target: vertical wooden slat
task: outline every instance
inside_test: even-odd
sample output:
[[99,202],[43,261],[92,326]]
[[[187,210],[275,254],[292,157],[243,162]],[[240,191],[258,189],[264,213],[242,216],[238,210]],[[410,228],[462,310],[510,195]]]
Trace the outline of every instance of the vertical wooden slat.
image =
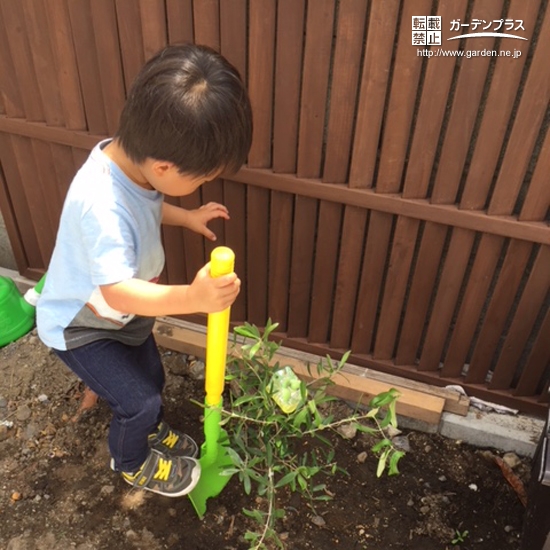
[[4,23],[4,31],[7,37],[15,74],[25,113],[25,118],[30,121],[44,121],[44,116],[42,101],[40,95],[36,93],[38,86],[37,78],[34,70],[26,25],[21,2],[14,2],[10,0],[0,0],[0,18]]
[[250,8],[249,77],[249,91],[252,108],[254,115],[254,136],[248,159],[248,166],[262,168],[270,167],[271,161],[272,123],[272,96],[274,61],[275,21],[276,13],[274,0],[251,0]]
[[209,46],[217,51],[220,51],[220,24],[219,15],[220,11],[219,4],[219,0],[193,0],[194,30],[195,43]]
[[275,322],[279,323],[279,331],[286,332],[287,328],[288,306],[289,295],[292,237],[293,198],[291,194],[273,191],[271,196],[270,217],[269,272],[268,315]]
[[403,309],[403,302],[406,291],[419,223],[419,220],[400,216],[397,220],[388,269],[386,277],[378,330],[373,354],[374,358],[387,359],[393,357],[396,337]]
[[248,225],[247,238],[247,267],[246,274],[248,286],[247,307],[247,320],[259,326],[264,326],[267,319],[267,297],[269,229],[268,221],[269,207],[269,190],[252,186],[247,189],[247,221]]
[[516,395],[534,395],[547,368],[550,361],[550,338],[547,337],[550,332],[550,310],[548,310],[527,359],[515,392]]
[[240,74],[243,82],[247,82],[247,5],[246,0],[226,0],[221,2],[220,7],[220,41],[221,53],[236,67]]
[[[0,81],[2,84],[0,87],[0,93],[3,103],[3,112],[11,117],[23,118],[24,114],[23,104],[17,81],[14,77],[15,73],[15,68],[9,48],[8,38],[4,28],[3,17],[0,20]],[[2,15],[1,3],[0,5],[0,15]]]
[[399,8],[399,0],[387,0],[383,2],[372,2],[370,13],[365,55],[363,63],[362,74],[350,170],[349,186],[357,188],[368,188],[372,187],[376,161],[378,153],[378,146],[383,117],[386,93],[391,66],[392,55],[395,38],[395,29],[397,25]]
[[175,44],[192,43],[194,39],[193,20],[193,11],[192,0],[166,0],[166,6],[169,44]]
[[[204,237],[189,230],[183,230],[184,247],[186,258],[186,278],[185,282],[189,284],[193,281],[197,272],[208,260],[205,256],[203,243]],[[184,208],[191,210],[199,208],[202,204],[199,189],[190,195],[179,198],[179,204]]]
[[383,281],[390,237],[393,223],[393,216],[383,212],[371,211],[370,216],[366,243],[361,274],[361,279],[357,303],[351,347],[354,353],[369,353],[371,349],[375,328],[376,319]]
[[288,337],[303,337],[307,336],[309,317],[309,310],[311,291],[313,264],[313,254],[315,247],[315,233],[317,217],[317,200],[307,197],[296,196],[295,202],[292,247],[290,288],[289,299]]
[[550,172],[550,131],[547,131],[545,139],[523,204],[519,217],[520,221],[536,221],[545,219],[550,204],[550,185],[548,185],[548,175]]
[[139,0],[143,40],[144,56],[146,61],[168,44],[168,36],[164,0]]
[[543,118],[547,112],[550,98],[550,65],[548,61],[548,51],[550,51],[550,10],[547,10],[543,22],[535,52],[510,137],[488,209],[488,215],[504,215],[512,212],[527,169]]
[[94,0],[91,4],[91,13],[97,51],[100,61],[98,65],[102,92],[105,99],[104,103],[107,131],[109,135],[113,135],[118,127],[120,114],[125,100],[125,93],[123,73],[119,50],[119,40],[115,6],[112,0]]
[[47,124],[54,126],[63,126],[64,120],[59,88],[55,76],[55,63],[47,21],[46,7],[43,0],[23,0],[22,5],[27,27],[27,35],[29,40],[33,63],[36,74],[38,87],[34,92],[40,94],[44,111],[44,118]]
[[64,124],[68,129],[81,130],[86,129],[86,120],[78,71],[77,61],[67,3],[63,0],[52,0],[48,3],[47,16],[49,30],[51,34],[56,61],[55,66],[58,86],[61,91],[61,100],[63,111]]
[[[202,204],[205,205],[212,201],[220,204],[224,204],[224,194],[223,183],[221,179],[215,179],[215,180],[208,182],[201,187]],[[205,257],[210,258],[212,250],[217,246],[224,245],[226,241],[225,236],[225,220],[218,218],[209,222],[208,227],[214,232],[217,237],[217,241],[211,241],[208,239],[204,238],[205,252]]]
[[[496,168],[517,93],[535,25],[540,2],[536,1],[512,0],[507,18],[524,20],[525,33],[521,32],[528,40],[514,40],[514,48],[520,51],[522,55],[516,59],[505,57],[498,57],[496,63],[487,99],[464,189],[460,203],[460,208],[467,209],[484,209]],[[510,47],[504,39],[501,43],[501,49]]]
[[332,316],[332,324],[330,336],[330,346],[336,348],[349,348],[351,341],[351,337],[360,273],[365,229],[367,221],[367,212],[363,209],[357,207],[347,206],[344,211],[344,216],[341,234],[342,241],[338,258],[338,267],[336,283],[334,294],[334,308]]
[[473,265],[461,304],[442,370],[442,376],[455,377],[460,376],[466,362],[468,353],[486,301],[486,297],[504,244],[504,237],[486,234],[481,237]]
[[66,146],[50,143],[51,154],[54,161],[54,170],[55,176],[53,179],[57,188],[57,193],[62,203],[64,200],[70,184],[76,173],[72,152],[70,148]]
[[364,35],[367,10],[367,3],[363,0],[341,0],[339,6],[334,59],[332,74],[331,96],[325,162],[323,172],[323,181],[330,182],[342,183],[347,181],[354,118],[360,65]]
[[243,184],[234,182],[229,180],[224,180],[224,203],[229,210],[230,218],[225,225],[225,236],[227,245],[235,252],[235,271],[241,280],[241,289],[238,297],[232,308],[232,318],[235,322],[247,320],[246,307],[246,299],[248,291],[246,271],[247,259],[246,237],[247,233],[246,229],[247,225],[246,220],[246,188]]
[[69,12],[80,78],[88,128],[91,134],[106,135],[108,131],[107,121],[104,108],[105,102],[101,86],[100,72],[95,40],[92,24],[92,17],[90,0],[68,0]]
[[455,307],[468,262],[475,235],[474,231],[454,228],[438,287],[419,363],[419,370],[426,370],[435,371],[439,366],[443,350]]
[[[313,281],[309,328],[309,341],[325,343],[328,339],[331,322],[335,283],[338,261],[338,251],[343,207],[339,204],[322,200],[319,210],[317,233],[317,244],[315,254],[315,261],[313,273]],[[359,274],[360,264],[357,269]]]
[[273,160],[273,172],[293,173],[296,169],[299,111],[304,27],[305,7],[305,0],[279,0],[277,18],[277,43],[274,96]]
[[488,387],[492,389],[505,389],[510,387],[521,358],[522,353],[526,345],[541,305],[544,301],[550,287],[550,246],[541,246],[518,305],[514,315],[514,319],[511,325],[505,340],[500,350],[500,355]]
[[401,180],[409,137],[409,133],[413,115],[423,57],[417,55],[416,47],[411,46],[411,25],[412,17],[421,13],[430,13],[432,0],[419,0],[413,3],[407,2],[403,5],[396,57],[393,66],[393,77],[391,87],[391,91],[384,130],[376,188],[378,192],[390,193],[399,191],[401,187]]
[[414,365],[417,359],[417,351],[419,347],[431,299],[435,285],[439,265],[447,232],[447,227],[427,221],[425,225],[419,250],[402,327],[401,334],[395,360],[396,364],[407,365]]
[[[461,64],[452,106],[431,198],[432,202],[438,204],[450,204],[455,202],[460,183],[465,161],[471,144],[472,135],[478,111],[491,58],[487,56],[469,58]],[[488,21],[500,19],[500,15],[502,11],[502,0],[476,0],[474,7],[475,18]],[[476,37],[467,39],[464,49],[483,49],[490,50],[494,48],[494,38],[490,37],[485,38]]]
[[140,11],[139,3],[134,0],[115,0],[118,27],[120,39],[120,45],[126,90],[129,90],[134,79],[144,64],[145,58],[143,48],[143,42]]
[[482,326],[473,352],[465,382],[484,383],[489,370],[511,307],[513,303],[533,245],[527,242],[514,240],[510,244]]
[[[179,284],[187,282],[186,253],[184,241],[183,230],[175,226],[162,225],[162,233],[164,246],[166,253],[163,283],[174,284]],[[171,197],[166,197],[165,202],[179,206],[179,199]]]
[[331,55],[335,4],[335,0],[316,0],[315,9],[308,9],[307,14],[306,31],[300,118],[297,167],[297,173],[299,177],[316,178],[321,176],[321,161],[327,92]]
[[[428,190],[444,116],[448,106],[451,84],[456,64],[456,57],[450,56],[429,57],[423,84],[423,89],[417,116],[406,173],[403,194],[403,198],[425,198]],[[443,23],[442,38],[446,51],[457,51],[460,40],[446,41],[450,34],[447,22],[451,19],[464,20],[467,4],[467,0],[461,0],[457,2],[445,2],[440,4],[438,13],[442,18]]]

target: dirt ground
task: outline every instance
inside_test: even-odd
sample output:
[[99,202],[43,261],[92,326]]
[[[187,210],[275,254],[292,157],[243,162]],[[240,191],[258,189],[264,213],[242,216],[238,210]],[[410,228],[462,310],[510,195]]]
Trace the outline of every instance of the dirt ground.
[[[256,508],[260,505],[254,496],[247,497],[235,476],[217,498],[209,500],[206,518],[200,521],[187,497],[172,499],[134,490],[108,469],[109,456],[106,442],[110,413],[104,402],[75,420],[83,389],[79,382],[39,340],[33,332],[0,350],[0,422],[5,421],[0,427],[0,548],[10,550],[163,550],[247,550],[243,535],[253,524],[241,513],[242,507]],[[376,460],[369,452],[364,463],[360,457],[370,448],[362,435],[348,441],[334,434],[332,438],[338,464],[349,471],[349,477],[338,475],[325,481],[335,499],[320,505],[314,514],[295,494],[279,504],[287,511],[277,530],[287,549],[342,550],[446,550],[518,550],[524,509],[517,495],[487,452],[442,437],[404,430],[410,449],[400,464],[401,475],[388,478],[376,479]],[[202,443],[201,409],[189,402],[190,398],[203,401],[203,382],[193,378],[184,356],[174,352],[161,350],[167,373],[166,418],[175,428],[184,429]],[[526,483],[530,465],[524,458],[513,464],[515,474]]]

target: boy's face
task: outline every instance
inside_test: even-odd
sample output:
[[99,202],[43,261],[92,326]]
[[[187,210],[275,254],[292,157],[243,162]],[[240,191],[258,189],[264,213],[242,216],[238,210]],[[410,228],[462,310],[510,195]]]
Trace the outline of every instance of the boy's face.
[[215,179],[222,173],[222,169],[211,174],[203,176],[199,176],[180,173],[175,165],[169,162],[147,159],[140,167],[141,172],[145,177],[150,187],[168,196],[185,196],[191,194],[204,183]]

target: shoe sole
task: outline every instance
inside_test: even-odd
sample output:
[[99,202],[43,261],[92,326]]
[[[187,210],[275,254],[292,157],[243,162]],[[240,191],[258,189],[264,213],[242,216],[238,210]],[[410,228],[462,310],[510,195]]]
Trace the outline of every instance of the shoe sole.
[[[176,493],[170,493],[161,491],[144,486],[136,486],[130,481],[123,476],[121,476],[123,480],[134,488],[149,491],[156,494],[169,497],[178,497],[187,495],[194,489],[200,480],[201,472],[201,467],[199,461],[193,458],[187,458],[195,464],[191,471],[191,480],[190,484],[180,491]],[[114,459],[111,458],[110,466],[113,471],[117,471],[115,469]]]

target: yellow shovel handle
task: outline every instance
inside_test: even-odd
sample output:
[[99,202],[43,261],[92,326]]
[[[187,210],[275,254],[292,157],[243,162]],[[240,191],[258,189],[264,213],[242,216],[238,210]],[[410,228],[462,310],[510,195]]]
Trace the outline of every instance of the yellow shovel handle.
[[[224,385],[230,313],[230,307],[222,311],[208,315],[206,353],[206,371],[205,375],[206,405],[211,406],[218,406],[221,402]],[[220,246],[215,248],[211,254],[210,272],[212,277],[218,277],[233,272],[235,256],[232,250],[227,247]]]

